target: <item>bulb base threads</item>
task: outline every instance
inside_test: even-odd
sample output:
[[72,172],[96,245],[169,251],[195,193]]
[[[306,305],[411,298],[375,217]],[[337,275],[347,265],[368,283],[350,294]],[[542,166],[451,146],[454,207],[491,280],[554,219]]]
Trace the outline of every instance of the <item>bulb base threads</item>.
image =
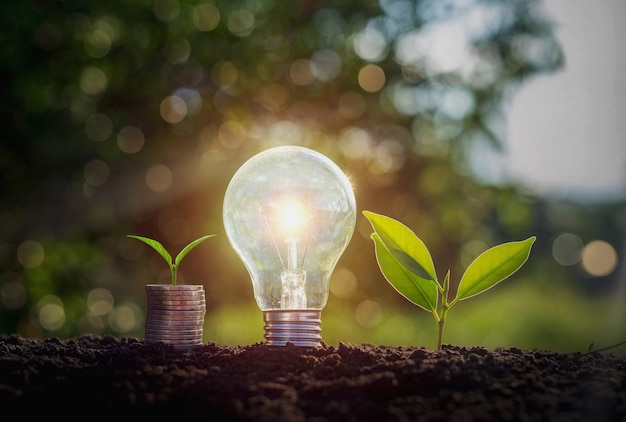
[[321,347],[321,309],[273,309],[263,311],[265,326],[265,336],[266,344],[270,346],[284,346],[290,343],[296,346],[311,347]]

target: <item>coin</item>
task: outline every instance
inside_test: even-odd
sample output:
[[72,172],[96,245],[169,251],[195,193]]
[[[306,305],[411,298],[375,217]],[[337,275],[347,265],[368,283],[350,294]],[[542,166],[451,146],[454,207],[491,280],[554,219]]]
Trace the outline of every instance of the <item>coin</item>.
[[147,334],[146,336],[148,340],[166,340],[171,341],[188,342],[197,341],[202,342],[202,335],[159,335]]
[[203,291],[196,291],[187,293],[195,293],[193,294],[180,294],[172,292],[163,292],[151,293],[147,294],[148,300],[204,300],[205,296]]
[[147,303],[150,305],[154,304],[155,305],[184,305],[188,306],[197,305],[205,305],[206,303],[204,299],[205,298],[193,300],[189,299],[185,300],[180,300],[160,299],[148,298]]
[[146,327],[146,333],[155,334],[169,335],[196,334],[202,334],[202,327],[194,326],[190,326],[188,327]]
[[146,291],[150,293],[167,292],[186,293],[204,291],[203,286],[195,285],[167,285],[164,284],[160,285],[146,285]]
[[156,322],[152,321],[147,321],[145,325],[146,330],[151,330],[174,331],[182,331],[192,329],[202,329],[204,322],[180,323],[180,321],[160,321]]
[[202,340],[200,339],[186,339],[188,340],[180,339],[146,339],[146,342],[150,343],[151,342],[160,342],[177,345],[187,345],[202,344]]
[[204,315],[200,316],[189,317],[175,316],[162,317],[158,315],[150,314],[146,317],[146,322],[157,324],[194,324],[192,323],[203,324],[204,322]]
[[148,315],[152,315],[162,317],[162,318],[177,317],[189,318],[194,317],[201,317],[205,315],[206,311],[206,306],[199,307],[194,305],[191,309],[184,310],[176,309],[171,309],[164,307],[163,309],[159,308],[149,308]]

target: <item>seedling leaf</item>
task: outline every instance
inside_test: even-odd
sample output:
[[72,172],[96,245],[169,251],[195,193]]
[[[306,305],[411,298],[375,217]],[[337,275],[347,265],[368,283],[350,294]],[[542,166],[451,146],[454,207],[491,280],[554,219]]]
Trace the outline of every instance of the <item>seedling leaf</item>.
[[427,279],[421,278],[415,274],[400,262],[396,258],[387,248],[377,233],[372,233],[372,239],[374,239],[376,259],[383,275],[388,282],[392,285],[394,289],[408,300],[418,306],[430,312],[436,309],[437,299],[437,287],[436,282]]
[[479,294],[494,286],[514,273],[525,263],[529,256],[531,248],[537,237],[533,236],[525,240],[505,243],[491,248],[479,255],[468,267],[462,277],[458,288],[455,301],[466,299]]
[[146,237],[135,235],[128,235],[128,237],[136,239],[141,241],[152,247],[156,251],[165,259],[171,269],[173,263],[171,256],[161,243],[155,240]]
[[396,220],[389,217],[367,211],[362,212],[369,221],[384,247],[394,258],[397,262],[408,269],[419,278],[436,282],[437,279],[433,261],[429,251],[422,240],[417,237],[408,227]]
[[215,234],[211,235],[207,235],[195,240],[182,249],[180,253],[176,256],[175,260],[174,265],[178,266],[184,257],[194,248],[199,244],[205,240],[207,239],[215,236]]

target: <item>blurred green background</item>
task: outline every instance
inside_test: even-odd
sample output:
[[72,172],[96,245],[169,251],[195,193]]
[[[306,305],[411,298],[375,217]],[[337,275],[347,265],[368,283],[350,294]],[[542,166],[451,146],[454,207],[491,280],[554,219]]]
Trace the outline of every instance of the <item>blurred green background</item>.
[[[431,250],[440,278],[450,268],[453,292],[465,267],[483,250],[501,242],[538,236],[527,264],[510,279],[478,297],[459,304],[450,312],[443,342],[466,346],[538,348],[560,351],[586,351],[592,342],[598,348],[626,340],[624,253],[626,210],[624,199],[594,203],[537,196],[511,183],[485,184],[469,163],[478,147],[499,151],[503,144],[498,127],[506,124],[503,108],[519,87],[535,76],[559,70],[567,63],[550,19],[538,1],[345,0],[341,2],[253,0],[214,1],[154,0],[92,2],[83,0],[4,2],[0,6],[0,102],[2,187],[0,209],[0,332],[36,337],[69,337],[87,333],[142,337],[146,309],[144,284],[169,282],[170,273],[160,255],[126,235],[132,233],[158,239],[175,255],[185,244],[205,234],[218,234],[189,253],[179,271],[180,282],[204,285],[208,301],[204,340],[232,345],[263,342],[262,312],[256,306],[247,272],[224,235],[221,210],[226,186],[239,166],[256,153],[275,145],[298,144],[317,150],[336,162],[354,183],[359,213],[356,232],[333,275],[328,303],[322,313],[323,341],[436,347],[436,327],[432,316],[401,298],[383,278],[376,264],[370,226],[360,211],[369,210],[395,218],[413,229]],[[451,21],[464,23],[469,50],[466,66],[450,70],[429,57],[427,31]]]

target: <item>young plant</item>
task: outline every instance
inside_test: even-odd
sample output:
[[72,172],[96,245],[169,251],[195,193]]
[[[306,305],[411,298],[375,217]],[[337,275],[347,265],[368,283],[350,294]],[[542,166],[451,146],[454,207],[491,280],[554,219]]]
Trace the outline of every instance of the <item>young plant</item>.
[[450,270],[448,270],[442,283],[438,281],[431,254],[423,241],[419,238],[406,226],[392,218],[367,211],[362,212],[375,230],[371,236],[374,242],[377,262],[384,277],[402,296],[421,308],[432,313],[438,325],[438,336],[437,349],[441,350],[442,346],[444,327],[449,310],[458,302],[477,295],[496,285],[517,271],[527,260],[536,237],[532,236],[525,240],[505,243],[491,248],[479,255],[466,269],[459,283],[456,295],[452,301],[447,301],[450,283]]
[[141,241],[150,246],[163,257],[167,263],[171,271],[172,281],[172,285],[177,285],[177,270],[183,258],[194,248],[199,244],[207,239],[216,236],[214,234],[201,237],[193,241],[183,248],[173,261],[169,253],[160,242],[146,237],[135,235],[127,235],[127,236]]

